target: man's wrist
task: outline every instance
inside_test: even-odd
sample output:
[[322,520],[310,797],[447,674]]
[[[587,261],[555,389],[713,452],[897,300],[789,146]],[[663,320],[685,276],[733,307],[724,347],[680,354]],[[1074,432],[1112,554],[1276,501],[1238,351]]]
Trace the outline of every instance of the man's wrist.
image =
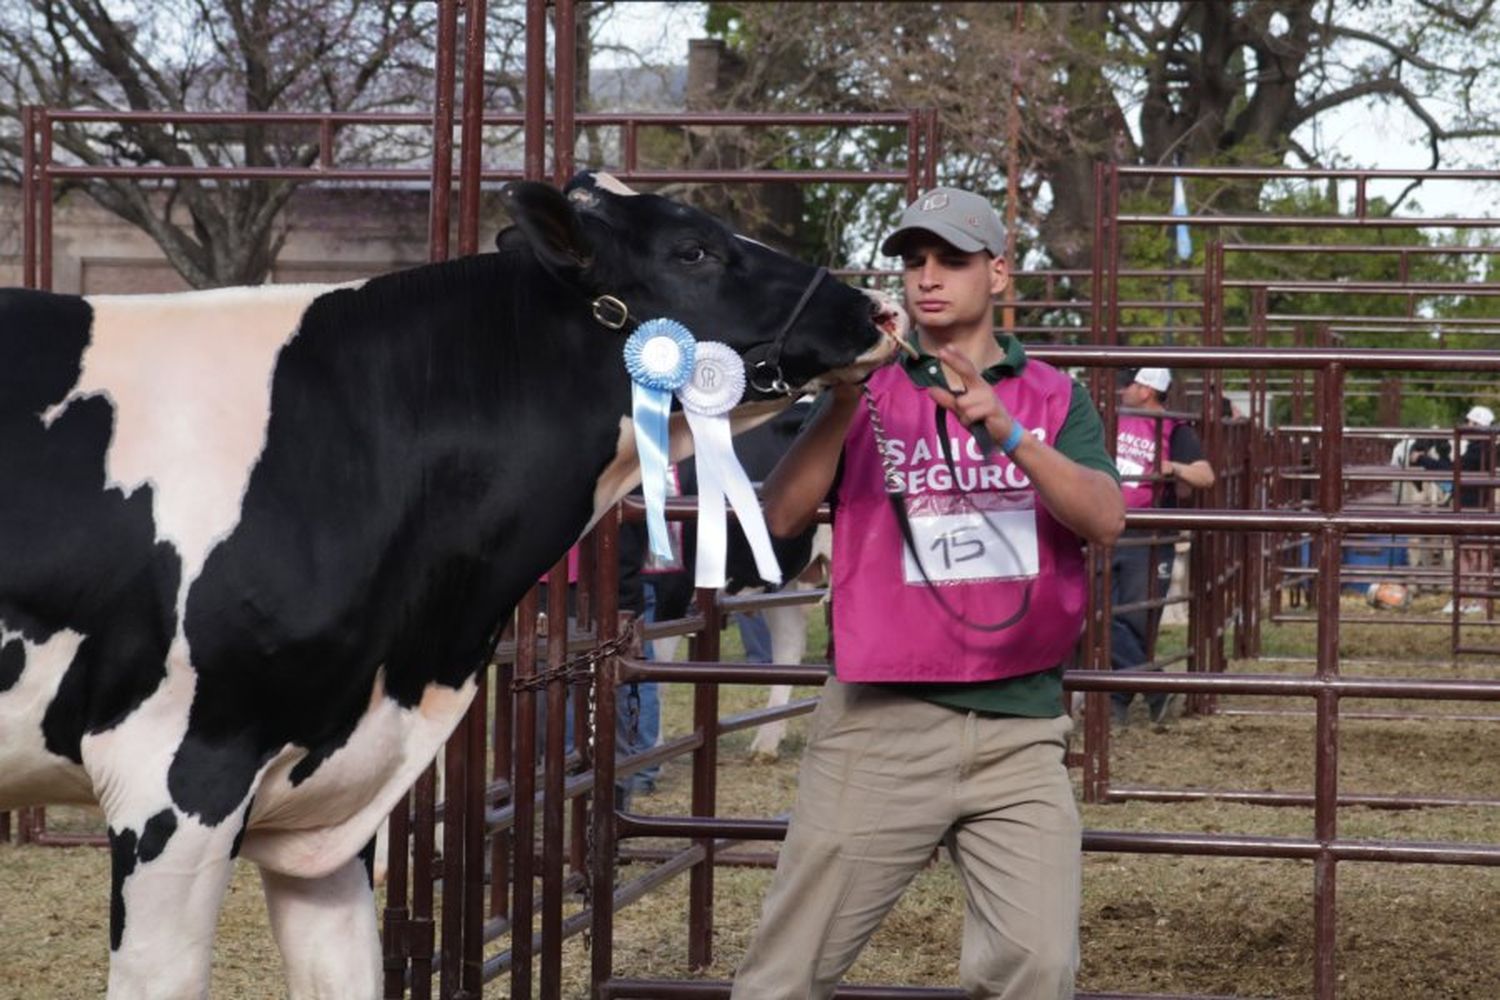
[[1008,434],[999,441],[999,448],[1007,456],[1011,455],[1022,442],[1026,435],[1026,430],[1021,423],[1013,418]]

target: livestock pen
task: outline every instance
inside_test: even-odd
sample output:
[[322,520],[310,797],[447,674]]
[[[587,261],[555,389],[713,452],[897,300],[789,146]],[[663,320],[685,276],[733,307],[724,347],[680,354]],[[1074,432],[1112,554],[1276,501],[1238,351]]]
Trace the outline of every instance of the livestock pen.
[[[1378,536],[1470,542],[1492,553],[1500,517],[1480,511],[1398,509],[1371,498],[1370,430],[1345,426],[1348,404],[1361,385],[1427,373],[1459,392],[1500,371],[1500,351],[1352,346],[1341,338],[1374,325],[1366,318],[1272,310],[1302,293],[1490,296],[1485,281],[1435,287],[1400,277],[1376,290],[1229,278],[1234,254],[1322,254],[1327,246],[1240,243],[1239,232],[1271,224],[1293,232],[1433,226],[1434,219],[1370,216],[1364,184],[1387,174],[1369,171],[1226,171],[1102,169],[1093,271],[1020,273],[1015,328],[1037,356],[1081,373],[1112,420],[1114,371],[1141,365],[1168,365],[1187,375],[1171,412],[1196,422],[1225,475],[1201,506],[1132,516],[1132,523],[1191,544],[1186,591],[1149,598],[1187,608],[1187,625],[1167,630],[1153,660],[1166,671],[1120,674],[1108,671],[1108,560],[1095,553],[1090,622],[1067,686],[1081,696],[1074,763],[1087,829],[1081,996],[1478,996],[1500,993],[1496,971],[1472,957],[1494,948],[1499,792],[1481,766],[1500,731],[1492,611],[1477,623],[1438,614],[1430,597],[1405,610],[1370,611],[1342,585],[1396,579],[1494,598],[1493,568],[1471,580],[1398,566],[1345,568],[1346,542]],[[754,844],[779,840],[794,784],[793,763],[754,767],[742,753],[746,729],[810,710],[812,693],[782,710],[753,710],[754,689],[773,682],[817,686],[826,664],[770,668],[739,662],[719,638],[726,612],[754,605],[700,592],[693,617],[641,627],[620,621],[615,604],[616,532],[631,508],[614,513],[581,547],[576,630],[568,631],[564,570],[553,569],[547,607],[524,601],[474,709],[444,754],[445,791],[430,771],[392,818],[392,872],[383,898],[387,997],[473,997],[497,990],[512,997],[724,997],[774,855]],[[443,3],[449,61],[435,133],[431,256],[446,257],[456,214],[459,254],[476,251],[479,185],[510,174],[479,169],[475,131],[491,123],[525,130],[525,164],[513,174],[560,179],[572,171],[574,131],[587,124],[622,128],[620,177],[637,183],[856,179],[794,172],[726,178],[713,172],[638,169],[632,136],[659,117],[573,115],[568,2],[557,4],[557,101],[549,117],[539,100],[524,118],[487,119],[465,82],[457,184],[452,179],[458,3]],[[94,980],[82,955],[51,981],[37,951],[89,933],[69,919],[78,880],[100,880],[102,852],[48,852],[0,844],[0,929],[25,952],[6,952],[1,983],[63,996]],[[896,913],[841,997],[949,997],[958,905],[952,873],[937,865]],[[1122,210],[1120,188],[1178,175],[1201,180],[1353,181],[1360,191],[1352,216],[1187,215]],[[46,122],[70,113],[35,109],[28,114],[27,282],[47,287],[51,184],[87,169],[51,163]],[[651,752],[618,760],[613,752],[617,684],[649,679],[669,686],[669,736]],[[1127,268],[1121,242],[1130,229],[1184,224],[1214,232],[1200,268]],[[904,129],[909,157],[903,169],[857,179],[917,189],[933,183],[939,137],[931,113],[901,111],[844,122]],[[1184,693],[1187,714],[1169,727],[1111,731],[1105,709],[1110,690]],[[225,995],[262,996],[269,954],[232,938],[215,974]],[[29,812],[0,833],[41,845],[99,836],[87,818]],[[627,807],[612,794],[616,778],[655,762],[667,766],[661,794]],[[637,642],[673,634],[693,637],[689,662],[645,661]],[[667,124],[776,127],[839,121],[702,114]],[[254,913],[231,901],[229,924],[270,941]],[[1243,387],[1249,414],[1227,420],[1220,409],[1230,387]],[[1197,302],[1135,288],[1172,279],[1196,292]],[[1225,302],[1236,293],[1250,302],[1242,325],[1230,327]],[[1443,228],[1490,232],[1494,220],[1438,220]],[[569,700],[579,735],[570,749],[563,733]],[[1444,331],[1500,328],[1481,320],[1453,321]],[[1397,410],[1380,432],[1410,437]],[[1454,181],[1495,179],[1490,172],[1434,174]],[[304,175],[325,182],[342,176],[325,163]],[[1493,489],[1491,471],[1453,484]],[[346,123],[326,116],[302,123],[327,131]],[[1467,923],[1461,947],[1444,928]],[[1379,317],[1397,328],[1418,316]]]

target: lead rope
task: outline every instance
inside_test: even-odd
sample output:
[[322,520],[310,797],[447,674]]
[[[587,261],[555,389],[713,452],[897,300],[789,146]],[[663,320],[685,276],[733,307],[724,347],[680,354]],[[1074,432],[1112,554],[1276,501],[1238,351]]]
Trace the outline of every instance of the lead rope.
[[904,480],[891,455],[889,444],[878,408],[866,384],[861,386],[861,394],[867,410],[883,471],[884,488],[906,548],[910,553],[927,589],[946,614],[955,621],[968,628],[983,632],[998,632],[1014,626],[1022,620],[1029,608],[1032,581],[1028,579],[1024,589],[1020,606],[1014,614],[1001,622],[989,624],[972,622],[951,606],[938,586],[929,577],[916,546],[906,506]]

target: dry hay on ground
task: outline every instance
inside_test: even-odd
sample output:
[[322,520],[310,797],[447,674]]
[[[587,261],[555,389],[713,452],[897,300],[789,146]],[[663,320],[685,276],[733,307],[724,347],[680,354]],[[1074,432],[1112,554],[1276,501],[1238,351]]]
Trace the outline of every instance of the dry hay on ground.
[[[1312,866],[1306,862],[1094,854],[1085,856],[1081,989],[1290,998],[1312,996]],[[1487,957],[1500,950],[1500,868],[1343,863],[1338,869],[1339,996],[1373,1000],[1500,997],[1500,968]],[[0,1000],[101,996],[107,955],[108,859],[103,850],[0,848]],[[1312,718],[1305,714],[1181,718],[1168,727],[1132,726],[1116,738],[1111,768],[1116,781],[1134,785],[1308,791],[1312,772]],[[1463,721],[1350,721],[1341,728],[1340,784],[1347,791],[1449,794],[1500,799],[1492,760],[1500,749],[1500,723]],[[952,985],[962,918],[961,898],[949,864],[941,860],[919,876],[851,973],[851,981]],[[1084,823],[1093,830],[1158,830],[1305,837],[1312,835],[1312,811],[1209,801],[1172,805],[1139,802],[1083,806]],[[213,997],[234,1000],[280,996],[279,968],[253,871],[241,864],[226,902],[215,955]],[[614,966],[619,975],[689,977],[686,952],[686,877],[618,915]],[[1500,810],[1477,806],[1397,812],[1345,807],[1339,814],[1342,837],[1500,844]],[[769,816],[788,809],[795,793],[795,760],[804,720],[795,720],[791,759],[767,767],[748,762],[748,732],[724,738],[719,771],[722,816]],[[1351,665],[1345,672],[1432,676],[1495,676],[1496,663],[1444,666],[1440,630],[1347,626],[1344,655],[1367,658],[1381,654],[1428,661],[1425,667]],[[754,928],[770,874],[763,870],[723,869],[716,874],[715,962],[703,975],[727,978]],[[667,765],[657,794],[638,802],[642,811],[665,814],[687,811],[690,775],[685,761]],[[565,998],[587,996],[588,958],[576,939],[564,951]],[[1267,632],[1269,654],[1305,654],[1312,632],[1309,626],[1285,626]],[[666,699],[669,732],[686,731],[689,699],[680,689]],[[724,714],[756,705],[765,690],[724,688]],[[1248,672],[1311,672],[1309,663],[1260,662],[1235,665]],[[1445,711],[1451,704],[1358,702],[1346,707]],[[1268,708],[1264,699],[1226,699],[1225,707]],[[1463,705],[1466,714],[1500,711],[1500,706]],[[1307,709],[1307,703],[1283,702],[1278,708]],[[508,995],[499,981],[485,995]]]

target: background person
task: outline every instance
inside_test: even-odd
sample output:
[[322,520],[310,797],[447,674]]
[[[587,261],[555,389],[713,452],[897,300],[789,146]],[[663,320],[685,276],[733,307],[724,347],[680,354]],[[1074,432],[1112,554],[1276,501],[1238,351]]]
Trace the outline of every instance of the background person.
[[[1464,437],[1459,464],[1465,474],[1484,475],[1494,471],[1495,440],[1486,436]],[[1481,585],[1478,589],[1490,590],[1486,572],[1487,552],[1476,544],[1460,548],[1460,585]],[[1414,451],[1410,455],[1411,464],[1430,470],[1452,470],[1451,449],[1434,448]],[[1463,486],[1457,492],[1459,510],[1487,510],[1490,488]],[[1487,405],[1473,405],[1466,414],[1464,427],[1487,429],[1494,424],[1495,414]],[[1477,598],[1461,601],[1462,614],[1483,614],[1486,604]],[[1440,611],[1445,614],[1453,614],[1455,600],[1450,600]]]
[[[765,484],[766,513],[772,534],[785,537],[804,528],[833,489],[832,610],[837,662],[812,721],[790,828],[759,925],[733,987],[736,1000],[827,998],[880,922],[940,843],[948,847],[967,899],[959,978],[969,997],[1032,1000],[1072,997],[1077,954],[1081,832],[1063,754],[1072,719],[1063,712],[1060,663],[1072,655],[1087,605],[1082,543],[1110,544],[1123,526],[1124,507],[1097,413],[1084,388],[1052,367],[1027,359],[1021,343],[994,331],[992,297],[1007,286],[1003,228],[988,202],[974,193],[938,188],[909,205],[882,250],[902,258],[905,295],[921,357],[877,372],[866,385],[908,494],[899,508],[916,534],[925,572],[917,573],[890,496],[869,412],[857,387],[837,386]],[[965,428],[981,423],[999,449],[985,455]],[[1016,627],[984,632],[974,626],[1018,617]]]
[[[1121,407],[1140,412],[1119,414],[1117,425],[1116,462],[1127,507],[1133,509],[1178,507],[1178,483],[1191,490],[1209,489],[1215,481],[1214,469],[1204,457],[1200,439],[1193,427],[1165,416],[1165,398],[1171,383],[1171,371],[1164,368],[1141,368],[1120,391]],[[1148,600],[1155,579],[1154,596],[1161,599],[1169,590],[1175,555],[1175,544],[1167,542],[1159,544],[1118,545],[1114,548],[1111,572],[1113,607],[1136,605]],[[1111,624],[1111,665],[1114,670],[1140,669],[1150,660],[1161,615],[1159,609],[1136,608],[1114,612]],[[1172,699],[1166,692],[1145,697],[1152,722],[1164,721]],[[1117,692],[1112,695],[1113,718],[1118,724],[1126,724],[1133,692]],[[1143,539],[1155,535],[1154,529],[1129,529],[1124,539]],[[1154,475],[1166,478],[1157,480],[1146,478]]]

